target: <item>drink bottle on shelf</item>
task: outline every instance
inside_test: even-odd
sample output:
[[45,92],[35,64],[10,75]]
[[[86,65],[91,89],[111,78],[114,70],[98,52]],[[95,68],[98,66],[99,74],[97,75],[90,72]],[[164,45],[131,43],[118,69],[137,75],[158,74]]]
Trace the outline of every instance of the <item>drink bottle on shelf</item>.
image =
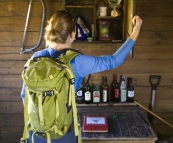
[[81,89],[77,91],[76,94],[76,103],[78,104],[82,104],[84,102],[83,95],[83,90]]
[[120,102],[120,86],[117,80],[117,76],[115,73],[113,76],[113,81],[111,85],[111,88],[112,92],[111,90],[112,94],[112,98],[114,102]]
[[75,96],[76,94],[76,103],[79,104],[83,104],[84,102],[83,90],[82,86],[84,82],[84,79],[81,83],[80,88],[77,90]]
[[94,103],[100,103],[100,89],[97,84],[94,84],[93,89],[92,95],[94,96],[92,96],[93,102]]
[[127,94],[126,83],[125,76],[122,75],[121,78],[120,91],[120,101],[122,102],[126,102],[127,100]]
[[134,102],[134,88],[132,84],[132,78],[128,78],[128,82],[127,91],[127,101],[130,102]]
[[105,75],[103,78],[102,91],[102,101],[103,103],[107,103],[109,99],[108,96],[109,98],[109,85],[107,83],[107,78]]
[[91,97],[91,88],[89,84],[89,81],[87,81],[87,82],[83,89],[84,103],[89,104],[90,104],[92,100]]

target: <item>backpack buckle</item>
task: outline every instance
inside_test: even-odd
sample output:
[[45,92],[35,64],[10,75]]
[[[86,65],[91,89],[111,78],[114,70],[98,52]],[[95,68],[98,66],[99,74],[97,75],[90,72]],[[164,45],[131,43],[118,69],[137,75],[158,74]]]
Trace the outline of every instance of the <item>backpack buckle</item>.
[[21,140],[20,143],[27,143],[27,140]]
[[70,81],[71,84],[74,84],[75,82],[75,78],[72,78]]
[[34,133],[37,134],[39,136],[44,136],[42,137],[46,136],[46,134],[42,132],[38,132]]
[[51,91],[45,91],[44,94],[46,96],[50,96],[54,95],[54,91],[53,90]]

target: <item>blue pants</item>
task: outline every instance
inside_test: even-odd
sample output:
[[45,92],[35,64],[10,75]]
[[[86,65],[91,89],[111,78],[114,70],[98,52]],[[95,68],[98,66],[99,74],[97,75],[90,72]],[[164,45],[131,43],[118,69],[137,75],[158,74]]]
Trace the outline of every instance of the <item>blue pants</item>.
[[[67,132],[62,138],[58,139],[53,139],[52,138],[51,143],[77,143],[77,138],[74,133],[74,130],[71,130]],[[36,135],[34,135],[34,143],[47,143],[47,138],[41,138]],[[29,131],[29,141],[28,139],[29,143],[32,143],[32,131]]]

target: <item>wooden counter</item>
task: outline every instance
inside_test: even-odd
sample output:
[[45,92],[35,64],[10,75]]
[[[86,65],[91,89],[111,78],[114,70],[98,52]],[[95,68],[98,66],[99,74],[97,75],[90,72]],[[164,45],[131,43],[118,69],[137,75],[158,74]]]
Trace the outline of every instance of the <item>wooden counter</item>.
[[[157,139],[157,137],[152,128],[146,116],[141,108],[133,104],[121,104],[116,106],[107,104],[103,105],[104,104],[97,106],[98,105],[78,106],[78,108],[81,122],[81,126],[82,128],[83,120],[83,116],[86,115],[97,115],[106,116],[108,117],[108,121],[109,131],[106,133],[83,133],[82,131],[82,137],[83,143],[154,143]],[[115,115],[122,114],[120,113],[125,113],[125,115],[117,118],[111,118]]]

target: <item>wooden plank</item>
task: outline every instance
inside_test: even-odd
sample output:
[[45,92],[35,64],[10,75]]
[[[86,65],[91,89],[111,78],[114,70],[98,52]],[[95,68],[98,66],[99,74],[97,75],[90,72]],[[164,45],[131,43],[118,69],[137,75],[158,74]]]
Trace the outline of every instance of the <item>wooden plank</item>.
[[[123,75],[127,78],[126,79],[129,77],[133,78],[133,83],[134,87],[145,87],[143,88],[147,87],[151,87],[151,85],[149,81],[149,75],[151,74],[125,74]],[[105,74],[105,71],[104,74],[100,73],[101,74],[93,74],[91,75],[90,84],[92,85],[94,83],[100,84],[104,83],[102,81],[102,77],[106,75],[108,79],[108,84],[111,84],[112,80],[112,78],[113,74],[111,72],[109,76],[109,74]],[[168,88],[172,89],[172,80],[169,79],[172,78],[172,74],[170,73],[165,74],[167,73],[159,73],[161,74],[157,74],[161,76],[161,79],[159,85],[158,89],[159,88],[161,87],[159,86],[164,86],[164,88]],[[9,82],[7,81],[14,82],[19,82],[23,79],[21,77],[22,69],[19,74],[15,75],[16,74],[9,74],[11,75],[7,74],[1,75],[0,74],[1,82]],[[118,79],[120,78],[119,74],[116,75],[118,75]],[[120,80],[119,81],[120,83]]]
[[8,59],[10,61],[25,60],[31,58],[31,55],[29,54],[4,54],[0,56],[0,60],[7,60]]
[[[146,17],[154,16],[156,17],[161,15],[166,17],[167,16],[172,16],[173,12],[172,11],[173,9],[172,8],[173,4],[171,0],[168,0],[165,4],[164,1],[159,0],[157,1],[158,0],[153,0],[149,2],[147,2],[143,0],[138,0],[137,2],[136,0],[136,4],[138,5],[136,8],[136,13],[139,15],[148,16]],[[168,10],[165,10],[166,9]]]
[[[13,142],[13,143],[18,143],[19,142],[19,138],[21,138],[21,132],[20,135],[15,137],[15,139],[11,139],[11,138],[9,138],[9,136],[7,138],[1,139],[1,141],[6,143],[12,143]],[[13,133],[13,136],[15,133]],[[2,136],[3,136],[3,135]],[[20,136],[20,137],[19,136]],[[19,137],[19,138],[18,137]]]
[[[163,31],[161,30],[165,31],[169,30],[173,30],[172,20],[171,16],[170,18],[162,16],[161,14],[159,18],[159,15],[158,17],[152,16],[154,17],[142,16],[142,19],[144,22],[142,26],[142,31]],[[154,22],[154,26],[153,28],[153,24]]]
[[[172,102],[168,100],[163,102],[167,104],[158,105],[158,104],[157,102],[154,108],[154,111],[153,112],[157,114],[158,113],[164,113],[162,112],[172,113],[173,111],[173,109],[169,107],[172,106]],[[144,107],[148,108],[150,103],[150,100],[140,100],[139,103],[141,103]]]
[[[140,74],[136,75],[132,74],[123,74],[127,77],[132,77],[133,79],[133,83],[134,87],[140,87],[144,89],[138,92],[145,91],[145,87],[147,87],[150,91],[151,87],[149,80],[149,75],[151,74]],[[7,75],[0,75],[1,79],[0,84],[2,87],[10,87],[10,85],[16,87],[15,82],[21,85],[22,81],[21,75],[23,70],[23,67],[21,67],[21,69],[17,75],[13,74],[8,75],[8,72]],[[162,78],[159,85],[158,89],[161,87],[159,86],[163,86],[163,89],[170,89],[171,92],[172,90],[172,80],[169,79],[173,77],[172,76],[171,73],[167,73],[162,74],[159,74]],[[102,76],[105,76],[105,74],[108,78],[108,84],[111,84],[112,80],[112,74],[113,76],[112,72],[109,77],[104,71],[104,74],[93,74],[91,75],[90,84],[92,85],[93,83],[98,84],[102,84]],[[9,82],[10,80],[10,84]]]
[[[0,20],[0,32],[13,32],[24,31],[26,18],[24,17],[1,17]],[[42,18],[40,17],[31,17],[28,23],[27,31],[40,31],[41,26],[41,22]]]
[[0,75],[1,81],[3,82],[4,81],[8,82],[7,81],[11,82],[12,81],[16,81],[17,82],[22,80],[22,79],[21,75]]
[[21,102],[0,102],[0,107],[1,111],[0,109],[0,114],[22,114],[23,112],[23,103]]
[[[173,55],[173,50],[172,46],[135,46],[135,51],[134,49],[135,56],[133,57],[137,60],[138,59],[151,59],[149,60],[156,59],[160,59],[167,60],[165,59],[169,60],[173,59],[172,53]],[[149,51],[151,52],[148,52]]]
[[[150,60],[159,59],[169,60],[173,59],[172,52],[173,54],[173,50],[172,46],[135,46],[134,53],[135,51],[135,56],[134,58],[135,60],[140,59],[146,60],[146,59]],[[117,49],[121,46],[119,45],[108,45],[108,46],[105,50],[106,45],[104,44],[96,44],[94,47],[94,44],[86,44],[82,46],[81,44],[73,44],[75,49],[79,50],[85,54],[90,55],[103,55],[104,52],[104,55],[110,55],[117,51]],[[14,46],[10,47],[0,47],[0,49],[2,49],[0,54],[19,54],[20,50],[20,48],[19,46],[15,47]],[[45,44],[44,46],[43,44],[37,48],[36,51],[41,50],[45,48]],[[31,53],[31,54],[32,55],[34,52]],[[129,58],[130,57],[126,58],[129,59]],[[97,51],[99,52],[96,52]],[[151,52],[148,52],[149,51]]]
[[[14,127],[23,127],[24,121],[24,117],[23,113],[21,114],[1,114],[0,117],[0,128],[5,127],[9,127],[7,128]],[[15,121],[21,121],[19,122],[13,122]]]
[[172,86],[172,82],[171,77],[172,79],[172,73],[153,73],[155,72],[151,73],[140,73],[142,74],[134,73],[124,73],[120,71],[119,72],[119,68],[116,68],[116,69],[109,71],[102,72],[94,74],[92,74],[90,79],[91,83],[91,84],[95,82],[95,83],[100,84],[102,83],[102,78],[103,76],[107,76],[108,81],[109,85],[112,81],[113,79],[113,74],[117,74],[118,79],[117,79],[119,83],[120,81],[120,76],[123,75],[127,78],[130,77],[133,79],[133,85],[138,87],[143,87],[147,86],[151,87],[149,80],[149,76],[152,75],[159,75],[161,76],[161,80],[160,81],[159,86],[169,86],[170,89]]
[[1,74],[3,74],[8,75],[6,74],[14,75],[18,75],[22,73],[23,69],[23,65],[24,66],[23,64],[20,68],[10,67],[5,68],[1,68],[0,73]]
[[23,84],[22,79],[21,81],[17,81],[5,82],[1,82],[0,80],[0,87],[5,88],[3,87],[7,88],[5,87],[14,88],[18,88],[22,87]]
[[2,132],[1,130],[0,136],[1,140],[0,141],[3,143],[4,142],[5,143],[9,142],[10,143],[10,141],[14,143],[15,143],[19,142],[21,137],[22,137],[23,130],[22,127],[13,127],[15,128],[9,127],[11,128],[3,128]]
[[143,7],[137,7],[136,10],[136,14],[145,16],[150,17],[156,16],[155,17],[162,15],[160,16],[169,17],[171,18],[173,12],[172,7],[173,6],[169,5],[171,3],[167,3],[167,10],[164,10],[162,6],[161,8],[161,6],[157,8],[151,7],[147,7],[141,6]]
[[[161,115],[158,117],[160,117],[170,124],[173,125],[173,117],[171,118],[172,117],[166,118],[164,118],[163,115]],[[154,120],[153,124],[156,125],[165,125],[165,123],[160,120],[159,120],[156,118],[154,118]],[[171,127],[167,125],[167,128],[168,126],[171,130]],[[172,112],[168,113],[171,114],[171,113]],[[158,113],[156,114],[158,115]],[[163,114],[163,113],[162,112],[162,114]]]
[[[5,47],[0,47],[1,53],[0,54],[19,54],[20,52],[21,45],[20,48],[18,45],[17,47],[13,46],[7,47],[9,46]],[[31,52],[30,54],[32,54]]]
[[[103,53],[108,54],[113,54],[120,46],[120,44],[110,44],[106,45],[105,43],[91,44],[87,42],[83,45],[75,43],[73,45],[74,49],[80,50],[80,51],[84,53],[84,54],[93,55],[93,52],[95,52],[95,55],[102,55]],[[8,54],[12,53],[16,53],[19,54],[21,45],[21,42],[19,43],[18,41],[18,44],[20,44],[20,46],[14,46],[16,45],[10,46],[6,46],[4,49],[4,46],[0,47],[1,50],[2,48],[2,54],[6,53]],[[45,47],[44,41],[38,48],[37,50],[36,48],[36,51],[39,50],[46,48]],[[31,46],[26,42],[25,44],[26,48],[31,48],[27,46]],[[38,40],[37,38],[39,37],[34,37]],[[33,46],[35,45],[30,45]],[[106,49],[104,48],[107,47]]]
[[[15,47],[14,46],[16,47],[19,46],[20,49],[22,41],[23,36],[23,32],[0,32],[0,36],[4,38],[2,38],[0,39],[1,45],[1,47],[11,46]],[[28,32],[26,37],[25,40],[26,40],[25,42],[25,46],[31,47],[35,46],[38,42],[39,36],[40,36],[40,32]],[[42,38],[42,43],[40,44],[44,44],[44,42]]]
[[23,54],[17,53],[19,54],[4,54],[0,56],[0,60],[12,60],[10,61],[15,60],[15,61],[18,60],[26,60],[30,58],[31,58],[31,54]]
[[[133,58],[128,57],[125,61],[129,60],[133,60],[133,62],[136,62],[135,59],[138,60],[138,59],[140,60],[139,62],[142,60],[146,60],[146,61],[148,64],[147,59],[150,63],[150,60],[168,60],[166,61],[173,59],[172,54],[172,50],[171,48],[169,52],[169,50],[170,46],[166,47],[164,51],[164,47],[161,46],[161,47],[158,46],[157,48],[153,47],[153,49],[151,46],[151,51],[152,52],[148,53],[147,49],[143,49],[146,47],[144,46],[136,46],[134,52],[135,50],[135,57]],[[29,58],[34,52],[31,52],[30,55],[22,54],[20,54],[21,42],[19,47],[19,45],[13,48],[14,47],[0,47],[1,50],[2,48],[2,53],[0,59],[3,60],[3,59],[6,60],[6,58],[10,57],[12,58],[8,60],[15,60],[14,56],[18,58],[19,57],[21,57],[21,60]],[[100,56],[104,54],[105,55],[112,55],[115,51],[116,53],[116,49],[113,49],[116,47],[109,48],[106,50],[105,48],[101,49],[98,49],[98,51],[96,54],[97,48],[96,48],[85,46],[89,48],[88,49],[84,47],[80,48],[81,50],[80,51],[87,55]],[[43,44],[36,49],[36,50],[40,50],[46,47]],[[31,47],[27,47],[25,48],[30,48],[36,45],[32,45]],[[26,55],[26,58],[23,57],[23,55]],[[26,42],[25,46],[28,46]],[[19,59],[20,61],[20,58]]]
[[20,96],[21,91],[22,87],[21,85],[21,88],[1,88],[0,86],[0,92],[1,90],[0,95],[0,101],[3,102],[12,102],[10,101],[17,102],[22,102],[22,100]]
[[3,68],[1,67],[7,68],[11,67],[16,68],[22,68],[20,67],[24,68],[23,67],[26,62],[26,60],[22,61],[12,61],[8,60],[4,61],[0,60],[0,67]]
[[[163,100],[171,100],[173,96],[172,93],[172,91],[173,89],[168,86],[159,86],[156,91],[156,98],[157,100],[155,101],[159,101],[161,102]],[[150,100],[151,95],[152,95],[151,91],[151,87],[135,87],[135,99],[140,100]]]
[[[28,10],[29,3],[28,1],[26,2],[14,2],[10,1],[12,2],[0,2],[0,6],[1,10],[0,12],[0,16],[7,16],[5,17],[17,16],[26,17]],[[37,16],[39,17],[42,16],[42,6],[40,1],[36,2],[34,1],[32,4],[31,11],[31,15],[29,15],[34,17]],[[47,4],[46,6],[47,10],[51,10],[53,13],[57,11],[58,9],[62,9],[62,6],[60,0],[58,3],[58,1],[56,2],[46,2]]]
[[173,36],[172,32],[171,31],[167,32],[169,31],[164,31],[160,32],[144,32],[141,34],[140,34],[139,38],[136,43],[137,43],[136,46],[152,46],[150,45],[157,46],[168,46],[172,44],[173,44],[172,39],[171,41],[171,36]]
[[173,129],[170,128],[166,125],[154,125],[154,127],[155,133],[156,131],[159,138],[159,140],[167,139],[172,137],[173,135]]
[[23,124],[24,126],[23,119],[23,114],[17,115],[19,114],[15,115],[17,114],[13,114],[9,115],[1,115],[0,118],[0,122],[3,124],[0,124],[1,130],[3,127],[3,131],[2,129],[0,133],[1,142],[7,142],[5,143],[9,142],[10,143],[10,141],[14,143],[17,143],[18,140],[18,143],[21,137],[22,137],[23,129]]

